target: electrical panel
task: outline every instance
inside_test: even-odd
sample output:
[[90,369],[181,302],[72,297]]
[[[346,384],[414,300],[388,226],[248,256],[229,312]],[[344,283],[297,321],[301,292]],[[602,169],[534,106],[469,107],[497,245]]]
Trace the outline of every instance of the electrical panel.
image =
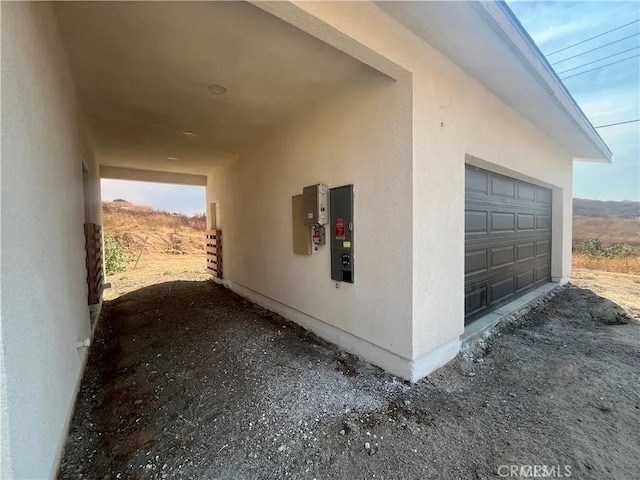
[[350,283],[354,283],[354,262],[353,207],[354,203],[353,192],[353,185],[347,185],[330,189],[330,202],[331,206],[330,219],[331,274],[333,280]]
[[322,183],[310,186],[304,187],[303,192],[304,220],[304,224],[310,226],[327,224],[329,219],[328,214],[328,187]]
[[326,244],[326,240],[325,227],[322,225],[314,225],[312,228],[312,237],[316,250],[318,246],[322,246]]

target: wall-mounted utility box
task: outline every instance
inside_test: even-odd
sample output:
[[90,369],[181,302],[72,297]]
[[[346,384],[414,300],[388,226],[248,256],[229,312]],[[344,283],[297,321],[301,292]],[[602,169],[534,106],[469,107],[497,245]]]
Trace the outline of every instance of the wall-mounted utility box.
[[293,253],[300,255],[312,255],[311,228],[303,223],[303,217],[304,219],[303,195],[297,195],[292,197],[292,217]]
[[354,203],[353,190],[353,185],[347,185],[330,189],[330,199],[331,209],[330,216],[331,220],[329,233],[331,250],[331,279],[349,283],[354,283],[354,248],[353,207]]
[[324,225],[329,221],[328,212],[328,187],[322,183],[310,186],[304,187],[303,192],[304,220],[304,225]]

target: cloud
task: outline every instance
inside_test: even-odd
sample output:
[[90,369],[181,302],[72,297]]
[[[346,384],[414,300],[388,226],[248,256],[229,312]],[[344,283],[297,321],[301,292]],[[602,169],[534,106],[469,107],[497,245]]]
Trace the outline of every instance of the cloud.
[[564,23],[559,25],[550,25],[531,33],[531,35],[537,45],[543,45],[558,39],[564,39],[573,34],[580,33],[593,27],[594,23],[590,21],[584,22],[573,21],[568,23]]

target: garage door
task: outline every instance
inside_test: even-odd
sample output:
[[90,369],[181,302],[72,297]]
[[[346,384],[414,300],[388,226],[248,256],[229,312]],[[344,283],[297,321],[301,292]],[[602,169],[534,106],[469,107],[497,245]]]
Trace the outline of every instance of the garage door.
[[552,192],[548,189],[471,166],[466,164],[465,207],[465,323],[474,319],[525,293],[540,284],[550,281],[551,236],[551,212]]

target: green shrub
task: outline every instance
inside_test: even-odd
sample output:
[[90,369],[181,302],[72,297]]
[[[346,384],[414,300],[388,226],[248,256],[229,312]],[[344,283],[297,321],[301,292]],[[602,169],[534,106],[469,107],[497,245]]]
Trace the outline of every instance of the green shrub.
[[126,270],[126,256],[124,250],[116,238],[110,235],[106,235],[104,240],[105,252],[104,262],[105,264],[105,270],[107,275],[123,272]]
[[574,245],[574,251],[583,255],[591,257],[608,258],[619,258],[632,255],[635,253],[633,248],[625,244],[616,244],[605,248],[599,238],[589,238],[580,244]]

